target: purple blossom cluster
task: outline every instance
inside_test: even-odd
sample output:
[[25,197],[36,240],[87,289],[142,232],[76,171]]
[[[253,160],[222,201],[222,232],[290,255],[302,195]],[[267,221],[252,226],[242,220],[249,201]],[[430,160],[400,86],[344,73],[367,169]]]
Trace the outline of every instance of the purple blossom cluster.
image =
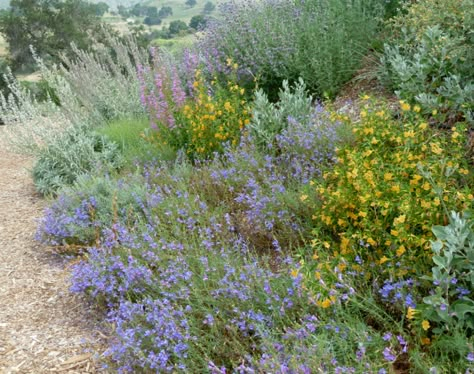
[[213,74],[225,72],[229,58],[239,65],[240,79],[259,77],[259,85],[269,93],[280,86],[281,81],[287,79],[294,81],[301,77],[317,94],[334,93],[355,72],[377,28],[381,7],[370,1],[356,1],[349,4],[345,1],[333,0],[305,1],[269,0],[258,1],[244,0],[230,0],[220,5],[220,16],[209,20],[204,35],[199,45],[200,52]]
[[[270,71],[277,72],[283,80],[288,69],[288,56],[293,56],[296,52],[294,43],[290,43],[290,40],[296,41],[296,29],[292,26],[295,21],[294,15],[295,9],[289,2],[280,0],[267,0],[262,2],[242,1],[229,1],[221,4],[220,9],[221,18],[209,20],[206,30],[206,36],[201,40],[200,49],[204,58],[208,63],[208,69],[214,73],[222,73],[226,71],[226,60],[230,57],[239,64],[239,70],[242,77],[248,77],[261,75]],[[281,20],[289,20],[285,25]]]
[[[161,124],[171,128],[175,128],[175,112],[184,106],[187,96],[186,92],[177,67],[164,59],[155,48],[151,48],[150,50],[153,61],[153,68],[146,66],[137,66],[137,75],[140,86],[140,98],[142,104],[150,115],[151,127],[155,129]],[[188,59],[185,61],[192,61],[192,56],[187,54]],[[185,66],[193,67],[192,62],[188,62]]]
[[43,218],[41,219],[39,229],[36,235],[36,239],[52,246],[81,243],[91,243],[94,236],[94,228],[97,223],[94,218],[94,214],[97,204],[96,199],[91,196],[78,196],[75,198],[69,195],[60,195],[52,205],[45,210]]
[[339,123],[332,124],[329,119],[329,115],[322,105],[317,104],[312,113],[311,118],[307,120],[299,121],[291,117],[288,118],[288,126],[282,133],[276,136],[276,141],[278,149],[278,155],[275,162],[280,166],[282,170],[287,170],[288,177],[302,183],[307,183],[313,178],[321,176],[324,167],[335,161],[336,145],[339,140],[338,129]]
[[243,231],[248,231],[254,235],[265,232],[274,248],[273,238],[277,232],[281,238],[292,233],[299,235],[302,229],[299,209],[288,204],[287,197],[292,194],[298,195],[301,186],[307,184],[311,179],[320,177],[323,171],[334,161],[336,145],[339,139],[338,130],[339,124],[332,124],[328,118],[328,114],[321,106],[317,106],[310,119],[300,122],[289,120],[289,125],[276,138],[276,145],[269,145],[268,152],[263,152],[255,144],[250,136],[244,137],[237,149],[229,148],[219,160],[211,165],[211,177],[215,185],[225,190],[226,198],[231,198],[231,203],[234,207],[233,215],[242,214],[238,226]]
[[117,340],[110,348],[107,355],[120,364],[117,372],[124,373],[134,372],[138,370],[146,369],[156,372],[174,372],[178,370],[187,370],[185,363],[190,342],[196,339],[190,335],[190,327],[186,316],[189,312],[189,306],[182,309],[174,303],[166,299],[155,299],[147,297],[139,302],[131,302],[123,300],[118,307],[109,313],[109,319],[116,327]]
[[414,309],[416,308],[416,297],[410,292],[413,290],[420,284],[412,279],[408,279],[406,280],[400,280],[395,282],[388,280],[385,281],[383,285],[378,291],[382,301],[387,302],[393,304],[402,306],[403,308],[410,307]]

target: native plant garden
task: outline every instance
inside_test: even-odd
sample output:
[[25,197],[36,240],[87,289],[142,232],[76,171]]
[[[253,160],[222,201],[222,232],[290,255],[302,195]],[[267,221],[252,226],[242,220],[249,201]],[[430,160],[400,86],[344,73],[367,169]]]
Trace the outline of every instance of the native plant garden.
[[1,115],[13,146],[37,157],[32,173],[36,187],[49,203],[37,231],[37,240],[72,258],[71,292],[87,295],[110,326],[112,338],[102,361],[112,372],[284,373],[472,373],[474,369],[474,64],[474,4],[472,0],[418,1],[352,0],[226,1],[194,44],[177,54],[137,45],[136,40],[105,32],[94,48],[73,47],[57,64],[48,64],[40,50],[34,55],[46,93],[39,97],[7,75],[8,93],[1,96]]

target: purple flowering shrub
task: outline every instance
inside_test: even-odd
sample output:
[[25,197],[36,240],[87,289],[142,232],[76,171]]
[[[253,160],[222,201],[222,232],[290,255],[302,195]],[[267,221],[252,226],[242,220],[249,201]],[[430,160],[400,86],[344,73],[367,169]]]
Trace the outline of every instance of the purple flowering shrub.
[[[275,141],[282,151],[265,153],[246,136],[236,149],[230,147],[214,161],[191,165],[186,162],[169,166],[151,163],[140,166],[140,175],[127,175],[118,180],[108,177],[83,178],[59,197],[48,210],[40,226],[38,238],[49,244],[59,245],[76,243],[91,247],[73,270],[71,291],[87,294],[107,310],[108,319],[115,327],[115,336],[108,353],[111,364],[120,372],[153,371],[246,372],[273,371],[313,372],[318,369],[356,371],[365,370],[380,353],[369,340],[377,341],[377,333],[364,329],[356,339],[340,327],[337,315],[329,325],[325,316],[309,298],[301,283],[301,276],[292,276],[289,271],[296,266],[288,256],[290,247],[310,235],[310,211],[305,209],[301,196],[309,178],[317,178],[332,159],[332,132],[325,136],[312,121],[306,125],[294,123]],[[347,345],[346,351],[332,351],[329,341],[338,341]],[[366,359],[360,360],[359,341],[368,341],[362,349],[367,350]],[[317,157],[308,157],[312,152],[324,154],[324,163]],[[299,167],[291,167],[296,160]]]
[[[185,236],[188,226],[183,220],[182,227],[164,224],[158,220],[140,228],[134,227],[129,230],[122,228],[116,242],[104,240],[105,246],[90,250],[86,259],[74,267],[72,291],[87,293],[109,308],[109,320],[115,324],[117,337],[109,352],[111,359],[117,363],[119,371],[126,372],[143,369],[165,372],[189,368],[206,368],[209,360],[229,368],[237,366],[243,356],[258,354],[262,331],[266,329],[283,329],[285,320],[297,320],[300,313],[311,307],[306,305],[299,279],[292,279],[283,265],[281,271],[272,271],[265,265],[265,261],[251,256],[245,242],[229,230],[227,226],[219,223],[219,215],[210,215],[203,208],[199,225]],[[185,212],[171,214],[179,214],[184,220]],[[215,344],[224,337],[225,343]],[[140,236],[129,231],[141,231]],[[241,350],[235,352],[237,345]]]
[[229,57],[238,64],[242,77],[258,77],[260,86],[269,94],[277,90],[283,80],[296,81],[299,77],[303,78],[311,90],[319,95],[334,95],[343,83],[349,79],[356,70],[376,34],[383,11],[383,5],[376,1],[359,0],[348,3],[342,0],[302,1],[269,0],[261,1],[238,1],[232,0],[220,5],[220,16],[209,21],[205,34],[200,44],[200,50],[215,72],[225,72],[225,62]]
[[145,207],[143,203],[147,195],[145,186],[141,177],[137,175],[130,175],[126,178],[116,179],[108,175],[104,176],[90,176],[84,175],[79,177],[74,186],[61,189],[61,195],[45,210],[44,215],[40,221],[36,238],[46,244],[56,246],[93,245],[101,235],[101,231],[111,227],[115,224],[127,225],[133,223],[146,215]]
[[[186,236],[176,232],[177,227],[156,222],[140,229],[141,234],[137,235],[123,229],[116,243],[109,241],[105,247],[90,249],[87,259],[74,266],[72,291],[87,293],[108,307],[108,320],[115,325],[115,337],[107,353],[114,368],[123,373],[147,370],[154,372],[196,371],[203,372],[257,372],[262,370],[310,373],[319,368],[341,372],[358,372],[371,369],[374,362],[381,358],[382,339],[377,333],[363,328],[361,320],[352,327],[344,327],[338,315],[327,316],[312,303],[308,303],[308,296],[301,282],[301,276],[290,276],[289,269],[295,266],[291,259],[279,258],[277,267],[270,265],[271,258],[255,257],[245,241],[236,234],[230,226],[217,223],[222,221],[221,212],[202,210],[198,228]],[[334,341],[345,347],[343,351],[333,350]],[[128,240],[127,246],[122,244],[122,237]]]

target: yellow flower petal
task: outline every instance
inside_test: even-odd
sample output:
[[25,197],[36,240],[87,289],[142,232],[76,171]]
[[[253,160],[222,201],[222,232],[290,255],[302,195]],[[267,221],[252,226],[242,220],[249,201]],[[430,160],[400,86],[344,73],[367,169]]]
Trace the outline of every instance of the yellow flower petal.
[[410,320],[414,318],[416,311],[417,313],[416,309],[409,307],[407,311],[406,318]]
[[422,321],[422,326],[423,330],[427,331],[430,327],[430,325],[429,321],[425,320]]

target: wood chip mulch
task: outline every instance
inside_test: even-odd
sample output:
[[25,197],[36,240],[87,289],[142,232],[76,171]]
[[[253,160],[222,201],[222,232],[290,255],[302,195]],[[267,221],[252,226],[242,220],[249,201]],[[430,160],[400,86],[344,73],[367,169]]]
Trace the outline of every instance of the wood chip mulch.
[[[41,197],[36,194],[28,170],[31,166],[31,159],[11,153],[0,143],[0,373],[88,373],[103,372],[99,360],[106,347],[107,338],[100,320],[104,318],[94,311],[85,301],[69,292],[69,273],[67,260],[53,253],[34,240],[37,224],[46,203]],[[0,140],[2,128],[0,125]]]

